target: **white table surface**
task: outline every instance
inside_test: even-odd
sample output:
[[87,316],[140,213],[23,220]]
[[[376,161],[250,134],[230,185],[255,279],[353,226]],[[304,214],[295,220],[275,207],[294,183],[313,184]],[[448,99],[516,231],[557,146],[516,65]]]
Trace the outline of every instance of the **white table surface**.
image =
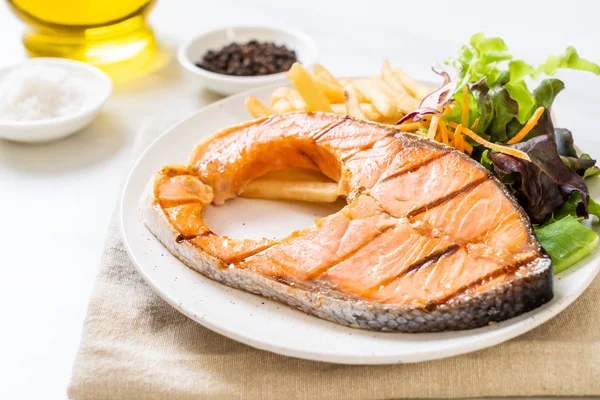
[[[0,325],[0,399],[64,399],[73,361],[78,347],[85,313],[99,263],[105,235],[128,165],[136,131],[144,117],[159,115],[185,117],[219,97],[205,91],[179,69],[174,62],[165,69],[132,83],[118,86],[100,117],[89,127],[72,137],[46,145],[32,146],[0,141]],[[335,1],[311,0],[288,2],[219,0],[209,1],[160,0],[151,15],[151,21],[160,39],[174,46],[197,32],[220,26],[238,24],[272,24],[297,27],[314,37],[320,49],[319,60],[339,76],[376,73],[385,57],[420,79],[432,79],[428,65],[437,60],[442,60],[477,31],[502,36],[516,55],[534,63],[543,61],[548,54],[562,52],[567,45],[573,44],[582,55],[600,63],[600,25],[597,2],[521,1],[374,1]],[[559,122],[573,131],[579,146],[600,157],[599,105],[600,79],[587,74],[566,72],[558,76],[566,79],[568,90],[555,103]],[[0,2],[0,66],[25,58],[20,39],[23,26],[8,10],[5,2]]]

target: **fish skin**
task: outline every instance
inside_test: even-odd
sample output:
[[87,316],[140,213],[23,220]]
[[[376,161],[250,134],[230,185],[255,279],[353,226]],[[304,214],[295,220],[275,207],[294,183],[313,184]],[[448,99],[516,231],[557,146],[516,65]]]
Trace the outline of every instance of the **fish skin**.
[[[142,198],[142,212],[145,223],[150,230],[168,250],[191,268],[220,283],[276,300],[309,314],[340,324],[352,327],[380,331],[393,331],[410,333],[470,329],[511,318],[540,306],[552,298],[553,277],[550,258],[538,247],[537,259],[505,276],[508,281],[496,283],[493,276],[490,282],[482,284],[476,293],[467,291],[442,303],[402,304],[391,304],[356,297],[320,287],[316,288],[301,284],[293,284],[254,272],[248,269],[230,268],[223,260],[201,251],[189,241],[178,242],[176,238],[181,234],[172,224],[156,197],[155,186],[165,172],[159,171],[150,182]],[[518,211],[530,237],[537,243],[527,217],[503,184],[491,176],[492,180]],[[421,138],[389,128],[403,140],[422,142],[441,151],[450,151],[447,147],[433,143]],[[485,169],[469,158],[470,162],[477,168]],[[361,124],[371,124],[360,120]]]

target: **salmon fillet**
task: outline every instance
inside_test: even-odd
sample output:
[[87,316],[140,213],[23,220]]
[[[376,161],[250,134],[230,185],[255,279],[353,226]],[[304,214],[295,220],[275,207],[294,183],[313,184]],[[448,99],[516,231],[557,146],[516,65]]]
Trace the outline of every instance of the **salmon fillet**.
[[[275,299],[310,314],[347,326],[384,331],[421,332],[467,329],[510,318],[539,306],[552,298],[552,263],[534,236],[528,218],[512,196],[485,168],[460,152],[393,127],[327,113],[291,113],[259,119],[227,129],[205,140],[195,148],[187,166],[168,166],[157,172],[148,185],[142,200],[144,220],[151,232],[176,256],[193,269],[223,284]],[[204,223],[202,215],[205,206],[212,203],[219,205],[239,194],[250,181],[269,172],[291,167],[319,170],[338,183],[339,192],[346,196],[348,204],[341,210],[279,240],[251,240],[218,236]]]

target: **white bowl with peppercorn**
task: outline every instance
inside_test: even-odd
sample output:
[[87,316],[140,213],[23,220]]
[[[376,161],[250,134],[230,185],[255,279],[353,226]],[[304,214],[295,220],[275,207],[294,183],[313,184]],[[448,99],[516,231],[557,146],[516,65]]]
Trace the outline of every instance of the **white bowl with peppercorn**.
[[201,81],[205,87],[220,94],[229,95],[262,86],[286,81],[285,73],[296,60],[309,68],[315,62],[317,54],[316,45],[310,37],[300,31],[284,28],[249,26],[239,26],[219,29],[198,35],[182,45],[178,52],[178,60],[183,67]]

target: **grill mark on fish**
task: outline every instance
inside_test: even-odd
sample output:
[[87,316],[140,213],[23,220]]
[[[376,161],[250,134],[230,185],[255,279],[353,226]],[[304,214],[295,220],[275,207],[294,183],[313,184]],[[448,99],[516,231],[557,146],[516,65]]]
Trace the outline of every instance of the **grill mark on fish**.
[[260,247],[251,251],[248,252],[242,256],[232,257],[230,259],[228,263],[233,264],[237,267],[239,267],[238,263],[239,264],[243,262],[249,258],[254,256],[274,246],[276,244],[274,243],[270,243],[264,247]]
[[276,121],[280,119],[278,115],[273,115],[266,118],[266,119],[258,124],[258,126],[263,127],[267,126],[275,121]]
[[415,273],[420,270],[427,267],[443,258],[453,254],[460,249],[461,245],[453,244],[441,250],[434,252],[420,260],[416,261],[403,271],[396,275],[383,280],[376,286],[369,289],[366,293],[367,295],[371,295],[398,279],[400,279],[405,276]]
[[[244,256],[232,257],[228,260],[228,264],[236,264],[240,263],[249,258],[273,246],[275,244],[270,244],[265,247],[260,247],[252,251],[246,252]],[[194,235],[190,235],[186,236],[182,234],[177,235],[176,240],[175,238],[176,243],[180,244],[184,242],[188,242],[199,238],[211,236],[216,234],[210,230]],[[193,242],[192,245],[197,246]]]
[[395,179],[405,174],[413,172],[437,160],[448,155],[452,153],[448,151],[440,151],[439,153],[435,154],[431,157],[413,165],[405,169],[398,171],[383,178],[380,182],[385,182],[390,180]]
[[306,280],[312,280],[316,279],[323,274],[329,270],[345,261],[350,258],[357,253],[371,242],[396,226],[392,225],[384,228],[375,235],[370,240],[366,241],[356,248],[338,259],[319,268],[312,272],[307,276]]
[[364,151],[368,150],[372,148],[374,144],[369,144],[365,145],[362,145],[353,149],[353,151],[347,150],[347,154],[341,156],[340,160],[345,163],[352,159],[358,154],[362,151]]
[[177,235],[176,239],[175,239],[177,243],[181,243],[185,241],[190,241],[199,238],[209,236],[214,234],[213,232],[209,230],[199,234],[186,236],[182,234]]
[[384,286],[401,277],[412,274],[424,268],[425,268],[443,258],[451,255],[458,251],[461,247],[457,244],[453,244],[444,249],[435,252],[427,256],[422,259],[417,261],[412,264],[404,271],[394,277],[388,279],[389,282],[383,283]]
[[447,195],[437,199],[430,203],[417,208],[411,211],[407,214],[407,218],[412,218],[428,210],[438,206],[459,196],[463,194],[467,193],[476,187],[488,180],[491,176],[486,175],[464,186],[460,189],[453,192]]
[[329,125],[323,128],[315,134],[312,138],[313,142],[315,142],[322,138],[322,137],[334,128],[338,126],[347,121],[347,118],[344,118]]
[[441,298],[431,302],[426,306],[429,307],[445,303],[465,293],[470,290],[475,289],[480,286],[493,279],[495,279],[503,275],[507,275],[516,272],[521,267],[526,265],[540,258],[536,255],[533,255],[525,259],[512,265],[502,267],[489,273],[478,279],[468,284],[463,286]]

